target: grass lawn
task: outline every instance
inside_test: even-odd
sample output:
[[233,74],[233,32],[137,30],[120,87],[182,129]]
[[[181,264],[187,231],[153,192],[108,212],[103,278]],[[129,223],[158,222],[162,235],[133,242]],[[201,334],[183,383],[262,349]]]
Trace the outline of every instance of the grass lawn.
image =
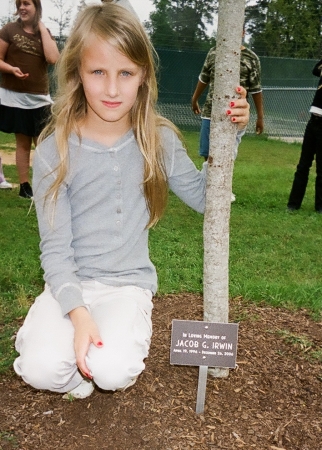
[[[301,210],[294,213],[286,213],[286,205],[300,151],[300,145],[268,140],[264,137],[245,136],[239,148],[239,154],[235,164],[233,183],[233,191],[236,196],[236,202],[232,204],[230,240],[230,293],[231,297],[240,296],[255,302],[264,301],[272,305],[280,305],[295,309],[301,307],[307,308],[317,319],[322,311],[321,299],[322,293],[320,265],[322,215],[314,213],[314,167],[311,174],[307,193]],[[0,318],[1,324],[0,357],[0,371],[4,372],[11,363],[14,356],[11,338],[35,297],[44,288],[39,259],[39,241],[34,207],[28,215],[30,202],[19,198],[17,188],[11,191],[0,190],[0,235],[1,249],[0,272]],[[202,272],[203,244],[202,235],[203,217],[187,207],[171,194],[166,215],[150,233],[150,253],[159,273],[159,294],[182,292],[202,293]],[[185,132],[184,136],[189,153],[199,168],[203,161],[198,155],[198,132]],[[2,151],[11,151],[12,136],[0,134],[0,147]],[[17,182],[15,166],[5,166],[5,173],[8,181]]]

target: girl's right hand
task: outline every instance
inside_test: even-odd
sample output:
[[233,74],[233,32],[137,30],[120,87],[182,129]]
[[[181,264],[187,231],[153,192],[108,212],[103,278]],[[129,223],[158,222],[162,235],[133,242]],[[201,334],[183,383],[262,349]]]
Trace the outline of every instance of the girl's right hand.
[[29,75],[29,73],[24,74],[20,69],[21,68],[15,67],[13,67],[12,70],[12,74],[16,77],[22,79],[26,79]]
[[85,358],[88,352],[90,344],[93,344],[100,349],[103,345],[102,340],[100,336],[98,328],[87,309],[84,307],[78,307],[71,311],[70,311],[69,315],[75,329],[74,340],[74,345],[76,357],[76,363],[78,367],[82,374],[88,378],[93,379],[89,369],[86,364]]

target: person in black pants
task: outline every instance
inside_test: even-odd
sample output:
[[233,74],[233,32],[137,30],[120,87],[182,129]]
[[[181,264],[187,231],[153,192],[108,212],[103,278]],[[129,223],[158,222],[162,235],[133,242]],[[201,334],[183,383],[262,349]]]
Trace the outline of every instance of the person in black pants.
[[320,77],[317,89],[310,110],[311,116],[307,124],[303,140],[302,149],[300,159],[295,173],[292,187],[287,206],[289,211],[298,210],[301,206],[305,193],[308,181],[309,173],[315,156],[316,164],[315,199],[315,211],[322,214],[322,59],[314,67],[312,73],[316,76]]

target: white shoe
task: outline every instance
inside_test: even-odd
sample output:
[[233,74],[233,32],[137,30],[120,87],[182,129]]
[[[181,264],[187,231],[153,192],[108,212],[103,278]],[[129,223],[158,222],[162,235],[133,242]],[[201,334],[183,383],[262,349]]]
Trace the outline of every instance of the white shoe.
[[63,399],[71,400],[76,399],[83,399],[90,396],[94,390],[94,386],[92,382],[84,379],[82,381],[77,387],[63,395]]
[[1,182],[0,185],[0,189],[12,189],[12,185],[8,182],[5,180]]
[[234,202],[236,199],[235,195],[232,193],[231,194],[231,202]]

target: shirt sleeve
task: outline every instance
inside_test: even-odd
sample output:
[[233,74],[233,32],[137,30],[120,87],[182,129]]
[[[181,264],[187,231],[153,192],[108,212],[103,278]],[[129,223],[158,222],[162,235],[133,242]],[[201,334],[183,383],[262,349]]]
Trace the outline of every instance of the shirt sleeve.
[[199,76],[199,80],[205,84],[209,84],[211,80],[211,73],[213,69],[214,71],[215,51],[213,47],[212,49],[210,49],[207,55],[203,66],[201,72]]
[[204,164],[201,171],[198,170],[193,163],[175,132],[165,127],[162,130],[162,135],[163,145],[165,152],[165,159],[169,188],[185,203],[190,207],[200,213],[204,213],[205,205],[206,179],[206,170],[207,164]]
[[252,60],[252,68],[250,73],[249,84],[249,92],[252,93],[257,93],[262,91],[261,84],[261,67],[259,58],[258,58],[256,54]]
[[[44,271],[44,278],[56,300],[60,303],[63,316],[78,306],[84,306],[80,281],[77,276],[77,267],[74,257],[74,251],[71,244],[72,240],[71,213],[70,202],[68,196],[68,187],[66,183],[62,184],[59,190],[57,201],[55,205],[49,198],[45,200],[46,193],[53,182],[55,177],[53,168],[57,167],[57,156],[55,161],[52,155],[56,154],[54,146],[49,144],[47,139],[37,149],[34,156],[33,165],[33,189],[40,236],[41,263]],[[42,151],[46,151],[46,159],[42,155]]]
[[9,28],[10,24],[11,23],[7,24],[1,29],[0,30],[0,39],[1,39],[7,43],[10,44],[10,37]]
[[[163,137],[163,145],[165,150],[166,160],[166,168],[168,179],[168,183],[170,188],[183,202],[196,211],[200,213],[205,213],[205,208],[207,173],[207,162],[204,162],[201,171],[197,169],[192,161],[189,157],[186,150],[177,136],[175,132],[165,127],[162,131]],[[237,148],[246,129],[238,130],[236,137],[236,142],[235,147]],[[233,152],[237,151],[234,147]]]
[[260,61],[258,57],[255,53],[247,48],[241,51],[240,68],[240,84],[245,88],[248,93],[254,94],[262,91],[261,84],[261,68]]

